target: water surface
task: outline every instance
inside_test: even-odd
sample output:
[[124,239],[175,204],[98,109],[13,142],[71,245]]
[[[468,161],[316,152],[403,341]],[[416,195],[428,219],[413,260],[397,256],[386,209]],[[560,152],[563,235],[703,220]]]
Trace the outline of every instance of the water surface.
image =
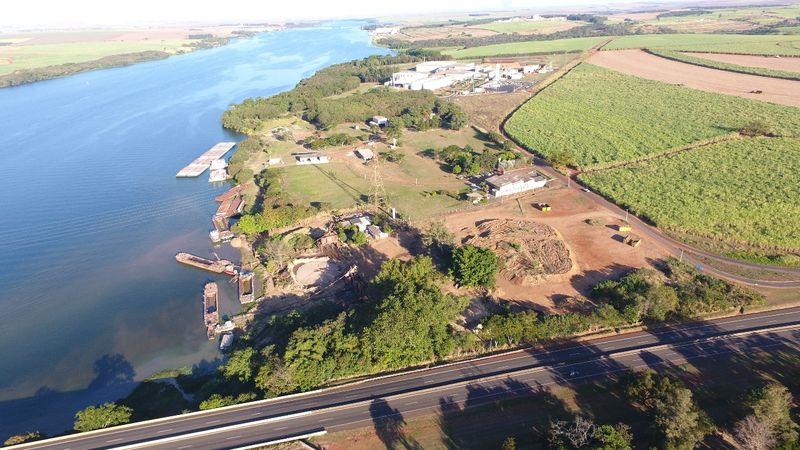
[[207,234],[216,204],[212,199],[227,188],[207,183],[207,173],[196,179],[175,179],[174,173],[218,141],[242,139],[220,127],[220,116],[229,104],[256,95],[266,96],[293,87],[300,79],[327,65],[384,52],[370,45],[368,37],[356,24],[340,23],[318,28],[287,30],[238,41],[223,47],[117,69],[98,71],[0,90],[0,304],[4,319],[0,328],[0,437],[35,429],[54,434],[71,427],[73,413],[89,404],[124,396],[138,381],[161,369],[212,362],[220,356],[213,343],[206,340],[202,319],[202,288],[205,281],[218,280],[223,290],[222,314],[238,311],[234,288],[222,278],[176,264],[174,254],[179,251],[236,258],[236,252],[228,247],[212,249]]

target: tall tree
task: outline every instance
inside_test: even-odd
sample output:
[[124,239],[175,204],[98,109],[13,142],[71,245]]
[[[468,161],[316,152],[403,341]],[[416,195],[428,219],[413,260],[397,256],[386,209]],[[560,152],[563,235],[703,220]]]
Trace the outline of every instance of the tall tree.
[[454,250],[453,255],[453,271],[454,277],[459,285],[471,287],[474,286],[494,287],[496,274],[498,269],[498,262],[497,255],[490,249],[467,244]]
[[750,399],[749,404],[752,409],[754,416],[770,426],[780,443],[786,443],[793,442],[798,439],[797,424],[792,420],[790,412],[793,403],[793,399],[791,394],[786,387],[779,383],[773,382],[753,392]]
[[74,429],[78,431],[88,431],[105,428],[116,425],[124,424],[129,422],[133,411],[131,408],[113,403],[107,403],[97,406],[90,406],[78,412],[75,417]]
[[738,445],[744,450],[770,450],[776,443],[775,434],[771,425],[751,414],[746,417],[735,425],[734,434]]

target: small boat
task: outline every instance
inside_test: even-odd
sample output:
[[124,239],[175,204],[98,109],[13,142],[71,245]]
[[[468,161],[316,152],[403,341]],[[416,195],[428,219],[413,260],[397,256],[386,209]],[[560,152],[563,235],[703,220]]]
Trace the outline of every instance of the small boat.
[[234,335],[231,333],[227,333],[222,335],[219,346],[219,350],[221,351],[225,351],[229,349],[232,345],[234,340]]

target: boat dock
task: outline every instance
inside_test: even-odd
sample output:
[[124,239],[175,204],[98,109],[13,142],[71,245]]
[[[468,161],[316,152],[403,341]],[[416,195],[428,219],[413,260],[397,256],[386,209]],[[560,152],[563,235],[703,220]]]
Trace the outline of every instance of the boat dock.
[[227,260],[216,260],[216,261],[185,253],[178,253],[175,257],[178,262],[197,268],[220,274],[227,274],[232,276],[237,273],[236,268],[233,263]]
[[177,173],[175,177],[197,177],[207,170],[211,165],[213,161],[221,158],[233,148],[236,144],[236,142],[219,142]]
[[254,273],[250,272],[241,272],[239,276],[238,282],[239,298],[241,304],[245,304],[254,301],[254,294],[253,285]]
[[220,321],[218,306],[219,306],[218,289],[217,283],[210,282],[205,285],[203,298],[204,306],[204,317],[207,333],[207,337],[211,340],[215,335],[215,331]]

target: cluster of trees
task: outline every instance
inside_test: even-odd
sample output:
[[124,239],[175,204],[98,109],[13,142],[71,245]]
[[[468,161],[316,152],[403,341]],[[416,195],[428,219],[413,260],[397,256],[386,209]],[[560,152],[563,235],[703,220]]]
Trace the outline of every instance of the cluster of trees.
[[393,259],[386,262],[368,287],[370,301],[357,309],[320,320],[296,312],[274,318],[268,325],[274,336],[270,345],[257,350],[251,343],[240,345],[231,355],[216,377],[207,383],[211,387],[200,389],[200,395],[205,394],[204,407],[214,407],[246,401],[258,394],[269,397],[299,390],[308,390],[334,379],[365,373],[397,369],[444,358],[470,338],[464,338],[450,328],[449,322],[469,304],[467,299],[443,293],[439,286],[440,276],[429,257],[419,257],[407,262]]
[[251,156],[262,152],[269,153],[271,144],[267,137],[261,136],[251,136],[237,144],[237,149],[228,161],[228,166],[227,170],[230,176],[239,184],[245,183],[254,179],[254,172],[246,166]]
[[495,252],[488,248],[467,244],[454,249],[452,253],[452,274],[454,279],[460,286],[471,287],[475,287],[479,286],[489,288],[493,288],[495,284],[495,280],[498,267],[498,258]]
[[[363,59],[330,66],[303,80],[293,90],[265,98],[260,97],[247,99],[241,103],[233,105],[222,115],[222,126],[242,133],[253,134],[264,121],[276,118],[289,113],[303,117],[321,127],[331,126],[346,121],[361,122],[375,114],[392,115],[399,115],[405,107],[397,96],[403,97],[404,92],[381,90],[334,99],[325,98],[355,89],[363,82],[380,82],[386,80],[393,72],[398,70],[397,64],[423,61],[435,57],[436,52],[411,51],[395,56],[373,56]],[[335,111],[336,107],[347,109],[340,114]],[[376,101],[374,107],[368,109],[369,101]]]
[[468,145],[462,148],[456,145],[450,145],[435,152],[434,156],[437,160],[446,164],[451,173],[458,174],[476,175],[484,171],[489,171],[494,170],[497,166],[498,160],[509,161],[517,160],[523,157],[521,154],[510,149],[498,151],[485,147],[482,152],[477,152],[472,146]]
[[99,69],[127,66],[141,62],[155,60],[164,59],[170,56],[169,53],[161,51],[144,51],[140,52],[128,53],[103,57],[96,60],[77,63],[71,63],[35,68],[17,70],[11,73],[0,76],[0,87],[6,87],[67,76],[82,72]]
[[540,316],[532,311],[516,313],[505,312],[491,315],[484,319],[482,333],[484,337],[509,346],[525,343],[530,344],[602,329],[621,327],[647,321],[693,318],[705,314],[735,310],[761,304],[765,301],[761,295],[698,272],[693,268],[671,258],[664,263],[663,274],[644,269],[638,269],[619,279],[600,282],[593,290],[593,296],[599,305],[592,313],[570,313]]
[[614,425],[598,425],[588,418],[577,416],[571,421],[557,421],[551,422],[548,434],[548,441],[551,448],[562,449],[572,448],[577,449],[608,450],[630,450],[633,437],[629,426],[622,423]]

